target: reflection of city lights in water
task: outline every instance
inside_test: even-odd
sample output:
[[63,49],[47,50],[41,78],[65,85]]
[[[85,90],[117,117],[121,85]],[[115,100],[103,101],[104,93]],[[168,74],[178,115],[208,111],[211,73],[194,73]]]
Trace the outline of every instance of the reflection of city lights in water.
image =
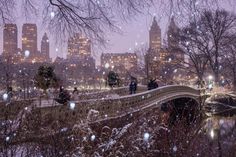
[[210,135],[212,139],[216,136],[215,135],[213,128],[210,132]]

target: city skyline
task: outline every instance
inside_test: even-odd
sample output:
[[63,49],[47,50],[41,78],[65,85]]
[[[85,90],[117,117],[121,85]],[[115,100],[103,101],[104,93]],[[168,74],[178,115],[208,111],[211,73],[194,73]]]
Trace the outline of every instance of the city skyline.
[[[117,53],[134,52],[135,49],[145,46],[149,44],[149,37],[148,32],[152,22],[152,19],[154,15],[157,17],[157,21],[162,31],[162,39],[167,39],[167,35],[168,25],[170,22],[171,17],[164,16],[156,9],[150,9],[152,10],[148,13],[137,16],[127,22],[123,22],[119,21],[118,23],[118,27],[121,28],[122,32],[121,34],[119,33],[108,31],[107,34],[107,38],[108,42],[107,47],[103,48],[99,48],[95,45],[93,48],[93,55],[96,60],[96,65],[100,64],[100,55],[103,53]],[[20,16],[16,18],[15,23],[17,24],[18,30],[22,30],[23,23],[36,23],[40,31],[38,31],[38,45],[40,45],[41,40],[45,32],[47,33],[49,38],[50,44],[50,55],[54,61],[57,56],[65,58],[67,57],[67,40],[61,42],[58,47],[55,43],[57,41],[54,39],[54,35],[49,32],[41,23],[42,19],[25,19]],[[221,7],[234,12],[234,6],[229,6],[229,4],[225,4],[221,6]],[[3,28],[2,28],[0,40],[1,43],[3,42]],[[3,45],[4,44],[0,44],[0,55],[3,51]],[[21,39],[18,38],[18,43],[20,49],[21,47]],[[19,38],[21,35],[21,31],[19,31],[18,36]],[[176,21],[177,25],[179,23],[177,19]]]

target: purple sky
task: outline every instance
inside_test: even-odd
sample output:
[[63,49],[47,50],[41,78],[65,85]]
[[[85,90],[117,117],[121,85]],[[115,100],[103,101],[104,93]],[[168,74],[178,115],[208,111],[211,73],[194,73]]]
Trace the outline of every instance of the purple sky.
[[[130,52],[134,52],[134,48],[135,49],[143,45],[148,44],[148,32],[152,21],[153,15],[157,15],[158,22],[161,27],[162,31],[162,38],[165,38],[168,25],[169,17],[165,16],[162,16],[158,11],[160,10],[156,9],[152,9],[149,13],[137,16],[134,20],[132,20],[127,23],[122,23],[122,20],[119,24],[120,27],[123,32],[122,34],[114,33],[110,32],[107,36],[108,36],[109,44],[106,48],[102,49],[98,49],[95,47],[93,52],[94,56],[97,60],[97,64],[99,64],[99,60],[98,58],[102,52],[107,53],[117,53]],[[18,45],[21,49],[21,37],[22,27],[23,23],[27,22],[30,23],[37,23],[38,27],[38,49],[40,49],[40,43],[42,36],[45,32],[47,32],[50,39],[50,55],[54,60],[56,56],[65,57],[66,57],[67,50],[66,49],[67,45],[65,42],[65,44],[61,46],[55,45],[53,34],[51,34],[44,29],[41,24],[40,18],[37,19],[39,20],[31,19],[27,19],[27,20],[17,16],[16,21],[18,28],[18,41],[19,39]],[[235,6],[231,6],[227,3],[222,3],[225,1],[222,1],[221,6],[231,11],[235,11]],[[2,43],[2,33],[4,31],[1,31],[1,35],[0,42]],[[0,43],[0,49],[2,53],[2,44],[1,44]]]

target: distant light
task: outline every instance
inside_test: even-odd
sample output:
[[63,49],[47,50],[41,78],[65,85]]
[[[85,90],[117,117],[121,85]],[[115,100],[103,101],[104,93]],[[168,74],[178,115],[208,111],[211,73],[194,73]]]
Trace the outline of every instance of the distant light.
[[8,97],[8,94],[6,93],[4,94],[3,95],[3,100],[6,101],[7,101]]
[[212,139],[216,136],[215,135],[213,128],[210,132],[210,135]]
[[144,140],[147,141],[149,140],[150,134],[149,133],[145,133],[144,136]]
[[109,68],[110,64],[109,66],[109,63],[106,63],[105,66],[105,68]]
[[210,74],[208,77],[209,80],[212,80],[213,78],[212,74],[211,76]]
[[8,135],[6,138],[7,143],[10,139],[10,137]]
[[91,141],[94,141],[96,138],[96,136],[94,135],[91,136]]
[[176,144],[173,148],[173,151],[176,152],[177,151],[177,147]]
[[210,83],[208,86],[209,89],[212,89],[213,87],[212,83],[211,85]]
[[56,50],[57,53],[59,51],[57,47]]
[[30,53],[29,49],[28,51],[27,49],[24,53],[25,57],[29,57]]
[[73,110],[75,109],[75,103],[74,102],[70,102],[70,109]]

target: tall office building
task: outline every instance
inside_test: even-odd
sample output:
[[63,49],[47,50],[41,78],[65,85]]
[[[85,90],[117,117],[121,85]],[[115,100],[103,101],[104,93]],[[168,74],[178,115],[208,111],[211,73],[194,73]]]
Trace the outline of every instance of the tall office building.
[[157,23],[156,19],[154,16],[153,20],[149,33],[149,48],[148,52],[145,57],[146,69],[146,71],[148,79],[153,78],[157,78],[159,77],[160,69],[160,60],[161,42],[161,30],[158,24]]
[[30,54],[29,55],[30,58],[35,58],[33,57],[38,56],[37,43],[37,28],[36,24],[32,24],[26,23],[28,24],[23,24],[22,33],[22,49],[23,53],[28,50]]
[[68,41],[68,51],[67,58],[71,59],[70,58],[78,57],[79,55],[79,40],[80,36],[79,33],[76,33],[74,36],[69,38]]
[[83,58],[86,57],[84,58],[89,57],[91,56],[91,42],[88,38],[84,37],[80,37],[79,40],[79,56]]
[[41,45],[41,53],[42,57],[46,60],[44,61],[49,61],[50,59],[50,54],[49,56],[50,52],[49,54],[50,48],[49,43],[49,39],[46,33],[45,33],[43,37],[42,36]]
[[179,62],[184,60],[184,55],[181,51],[180,47],[179,46],[179,41],[178,37],[179,29],[175,22],[173,16],[172,18],[169,25],[167,35],[169,36],[167,37],[168,43],[168,47],[170,55],[172,55],[175,62]]
[[78,57],[79,58],[84,58],[91,57],[91,42],[88,38],[84,37],[81,37],[77,32],[73,37],[69,38],[68,43],[68,53],[67,57],[70,58]]
[[161,47],[161,30],[156,20],[156,17],[154,17],[153,20],[151,27],[149,31],[149,47],[151,50],[160,51]]
[[17,53],[18,46],[17,41],[18,43],[17,39],[18,33],[17,29],[17,25],[15,24],[5,24],[3,32],[3,55],[6,55],[15,56]]
[[167,35],[168,47],[173,49],[177,47],[178,47],[179,43],[178,36],[177,38],[179,30],[179,29],[175,22],[173,17],[172,17],[169,25]]

